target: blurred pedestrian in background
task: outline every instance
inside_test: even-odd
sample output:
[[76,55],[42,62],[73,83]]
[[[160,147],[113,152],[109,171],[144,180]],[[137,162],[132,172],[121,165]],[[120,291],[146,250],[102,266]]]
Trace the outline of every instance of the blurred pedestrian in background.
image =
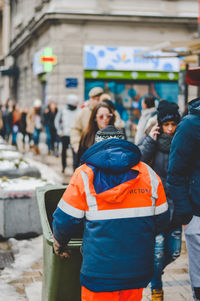
[[21,114],[18,104],[14,104],[13,106],[12,117],[12,145],[16,146],[17,148],[17,136],[19,131],[20,125]]
[[[70,137],[72,124],[73,124],[77,113],[77,109],[79,102],[77,95],[73,94],[69,94],[67,97],[67,104],[59,110],[55,118],[55,126],[58,134],[61,140],[62,146],[61,160],[62,162],[62,173],[64,173],[67,165],[67,149],[69,148],[70,144]],[[72,148],[73,158],[73,167],[75,170],[76,160],[76,156]]]
[[2,107],[3,107],[1,103],[0,106],[0,134],[3,138],[4,134],[3,122],[2,111]]
[[49,155],[52,154],[56,156],[58,156],[58,143],[57,130],[54,122],[58,110],[55,102],[51,100],[50,100],[48,105],[45,109],[43,115],[43,122],[45,127],[46,135],[46,141],[48,149],[48,153]]
[[69,258],[69,252],[63,249],[75,232],[79,229],[84,221],[84,229],[82,250],[83,260],[80,276],[80,280],[82,288],[82,300],[100,300],[125,301],[130,300],[141,301],[143,288],[147,286],[153,276],[154,241],[156,233],[163,232],[169,221],[168,207],[163,187],[160,179],[150,167],[140,161],[140,152],[137,146],[125,140],[122,132],[110,125],[96,133],[95,143],[83,155],[81,161],[82,165],[77,169],[72,177],[69,185],[61,199],[53,216],[54,249],[56,254],[64,258]]
[[100,97],[100,102],[104,102],[108,104],[111,107],[112,111],[112,112],[115,116],[115,125],[114,123],[115,127],[116,127],[121,130],[125,132],[125,122],[121,119],[120,115],[116,109],[114,102],[112,100],[110,95],[105,93],[103,93]]
[[77,155],[77,167],[79,166],[81,157],[86,150],[92,145],[94,144],[96,132],[108,126],[109,125],[114,125],[115,119],[115,117],[111,108],[109,105],[103,102],[100,102],[93,108],[89,121],[87,129],[82,134],[81,138]]
[[181,227],[181,225],[188,225],[185,229],[186,244],[189,258],[189,269],[191,284],[195,301],[200,300],[200,99],[198,98],[189,102],[189,114],[184,117],[178,127],[172,143],[169,160],[168,176],[167,181],[169,192],[171,197],[174,201],[175,211],[172,223],[177,227]]
[[155,97],[153,96],[145,96],[142,101],[141,107],[142,105],[142,110],[140,118],[138,124],[136,128],[135,140],[135,144],[138,144],[141,138],[144,136],[145,132],[145,128],[147,123],[149,119],[155,115],[157,110],[156,111],[155,102]]
[[32,137],[31,135],[27,133],[27,124],[26,120],[29,109],[27,106],[24,106],[21,111],[20,124],[20,131],[22,134],[22,139],[23,151],[25,151],[26,137],[28,137],[28,144],[30,144]]
[[103,89],[99,87],[95,87],[90,90],[89,95],[90,99],[88,100],[88,104],[82,109],[80,109],[76,116],[76,117],[71,129],[70,142],[75,153],[77,154],[79,147],[79,145],[82,134],[86,129],[87,128],[91,113],[92,109],[96,106],[100,99],[100,97],[103,93]]
[[9,141],[9,138],[12,132],[12,121],[13,115],[12,117],[13,108],[13,104],[12,100],[8,99],[5,104],[5,105],[2,106],[2,111],[3,125],[3,129],[4,137],[7,142]]
[[33,104],[33,108],[28,112],[26,121],[27,123],[27,132],[32,135],[33,135],[33,142],[34,140],[33,150],[35,154],[39,154],[40,153],[39,148],[40,135],[42,128],[42,107],[41,109],[42,103],[40,99],[36,99]]
[[[163,100],[159,103],[158,110],[158,116],[157,114],[158,123],[154,125],[148,135],[143,137],[140,141],[139,146],[142,155],[141,160],[150,165],[153,169],[160,177],[164,186],[170,210],[171,218],[172,220],[174,205],[167,192],[166,182],[167,178],[167,173],[169,158],[170,146],[178,124],[180,120],[180,116],[177,104]],[[170,263],[180,256],[181,248],[181,240],[182,230],[181,226],[174,227],[172,223],[164,233],[160,233],[156,238],[155,247],[155,254],[154,275],[151,282],[152,298],[153,301],[163,301],[162,274],[165,267]]]

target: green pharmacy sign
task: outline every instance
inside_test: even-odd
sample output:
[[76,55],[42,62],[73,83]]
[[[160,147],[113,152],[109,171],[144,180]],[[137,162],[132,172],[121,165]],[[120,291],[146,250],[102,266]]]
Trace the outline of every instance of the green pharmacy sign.
[[48,47],[46,47],[45,49],[44,47],[44,52],[42,56],[40,57],[40,61],[44,66],[44,72],[51,72],[53,69],[53,65],[57,64],[57,57],[54,55],[53,54],[52,48]]
[[174,81],[178,81],[179,75],[178,77],[178,72],[174,72],[144,71],[126,71],[106,70],[85,70],[84,73],[86,79],[118,79],[139,80],[159,80]]

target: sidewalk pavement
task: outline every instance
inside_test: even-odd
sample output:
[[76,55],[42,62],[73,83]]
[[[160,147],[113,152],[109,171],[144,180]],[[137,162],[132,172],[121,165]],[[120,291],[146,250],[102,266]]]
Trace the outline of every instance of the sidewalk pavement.
[[[164,291],[164,301],[193,301],[191,290],[188,272],[188,264],[187,255],[185,247],[185,242],[183,239],[183,245],[181,255],[175,262],[170,264],[165,270],[163,277]],[[42,281],[42,260],[39,261],[34,263],[27,272],[23,273],[20,278],[10,283],[12,285],[16,288],[17,292],[22,296],[22,301],[41,301]],[[143,297],[142,301],[151,301],[151,293],[149,287],[144,290]]]
[[[185,245],[185,240],[183,235],[182,251],[181,255],[176,261],[167,266],[164,272],[163,278],[164,290],[164,301],[193,301],[188,271],[188,262],[187,253]],[[20,278],[14,281],[10,284],[14,286],[19,294],[21,295],[20,301],[41,301],[42,279],[42,260],[39,261],[34,263],[27,272],[23,273]],[[61,173],[61,157],[48,156],[45,147],[41,146],[41,154],[32,156],[33,159],[41,162],[53,168],[60,175],[62,175],[63,183],[59,184],[67,184],[73,171],[72,166],[70,163],[66,170],[66,174]],[[144,290],[143,297],[142,301],[147,301],[151,300],[151,295],[149,287]],[[68,161],[71,162],[71,153],[68,149],[69,156]]]

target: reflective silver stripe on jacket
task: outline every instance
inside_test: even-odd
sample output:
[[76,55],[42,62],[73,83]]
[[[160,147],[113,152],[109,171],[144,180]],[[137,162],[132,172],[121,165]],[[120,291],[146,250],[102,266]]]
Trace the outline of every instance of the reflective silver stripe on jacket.
[[145,164],[148,169],[149,174],[151,182],[152,194],[152,198],[151,196],[152,202],[152,206],[155,206],[155,202],[158,197],[157,192],[159,181],[156,175],[156,174],[151,167],[146,164]]
[[89,188],[89,181],[88,176],[85,172],[81,171],[82,178],[84,183],[85,190],[87,202],[89,209],[89,211],[97,211],[97,204],[96,199],[95,197],[91,195]]
[[58,204],[58,207],[64,212],[76,218],[83,218],[85,214],[85,211],[78,209],[72,206],[67,203],[62,199],[61,199]]
[[92,211],[86,212],[86,218],[89,220],[104,220],[111,219],[130,218],[138,217],[153,216],[159,214],[160,214],[166,211],[168,207],[167,203],[165,203],[155,208],[154,206],[147,207],[131,208],[118,209],[106,210]]

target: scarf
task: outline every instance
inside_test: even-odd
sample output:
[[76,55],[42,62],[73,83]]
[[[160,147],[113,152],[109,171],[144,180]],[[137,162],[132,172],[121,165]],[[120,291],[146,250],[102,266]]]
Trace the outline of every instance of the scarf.
[[169,153],[170,152],[170,148],[173,137],[174,136],[170,136],[166,134],[162,133],[159,137],[157,141],[158,150],[165,153]]

